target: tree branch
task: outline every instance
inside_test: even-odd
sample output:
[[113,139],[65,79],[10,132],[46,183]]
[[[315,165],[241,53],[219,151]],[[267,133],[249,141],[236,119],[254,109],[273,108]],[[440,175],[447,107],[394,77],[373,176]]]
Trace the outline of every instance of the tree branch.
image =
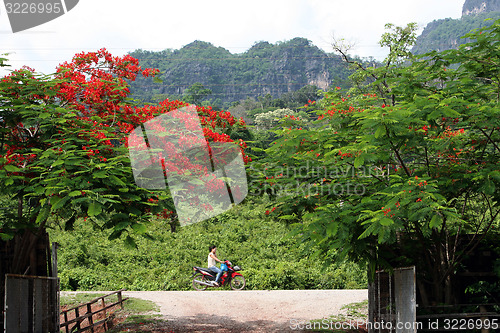
[[481,128],[479,128],[479,129],[488,139],[493,145],[496,149],[497,150],[500,152],[500,149],[492,139],[491,136],[494,132],[495,131],[494,127],[489,135]]
[[394,145],[392,141],[393,140],[389,140],[390,143],[394,152],[395,153],[397,158],[404,170],[407,176],[410,177],[411,175],[411,173],[406,166],[399,153],[399,150]]

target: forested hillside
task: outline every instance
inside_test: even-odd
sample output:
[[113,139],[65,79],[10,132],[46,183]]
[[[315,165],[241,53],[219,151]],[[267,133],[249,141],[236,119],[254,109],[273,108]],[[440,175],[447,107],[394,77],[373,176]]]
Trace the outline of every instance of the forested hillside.
[[472,30],[491,25],[496,20],[500,18],[500,0],[467,0],[464,4],[462,12],[462,17],[458,19],[447,18],[433,21],[426,26],[422,33],[417,39],[416,44],[411,51],[416,54],[421,54],[432,51],[442,51],[455,48],[462,44],[469,42],[466,38],[460,38]]
[[[151,78],[141,78],[132,83],[132,96],[145,103],[158,102],[166,98],[186,100],[189,88],[196,84],[201,84],[206,93],[203,99],[206,105],[227,109],[235,103],[249,99],[276,99],[288,93],[292,93],[308,85],[326,91],[333,85],[343,88],[349,87],[348,76],[352,73],[336,54],[323,51],[304,38],[296,38],[274,44],[264,41],[257,42],[248,50],[239,54],[234,54],[222,47],[217,47],[208,42],[195,41],[177,50],[169,49],[161,51],[135,50],[129,54],[139,60],[141,65],[160,69],[161,73],[159,77],[162,82],[156,82]],[[461,19],[440,19],[429,23],[418,38],[412,50],[413,54],[421,54],[431,51],[441,51],[454,48],[469,41],[461,37],[472,30],[490,25],[500,17],[500,0],[466,0],[463,6]],[[291,107],[285,103],[276,107]]]
[[160,69],[162,83],[156,83],[151,79],[140,79],[133,83],[131,89],[135,97],[147,102],[162,100],[166,98],[181,98],[189,87],[196,83],[200,83],[212,92],[208,97],[212,103],[227,107],[232,102],[268,95],[275,99],[285,93],[292,92],[309,85],[326,90],[333,84],[345,87],[349,73],[348,69],[338,56],[326,53],[303,38],[295,38],[289,41],[273,44],[262,41],[255,44],[246,52],[239,54],[233,54],[221,47],[217,47],[207,42],[195,41],[178,50],[166,50],[158,52],[138,50],[129,53],[139,60],[141,65]]

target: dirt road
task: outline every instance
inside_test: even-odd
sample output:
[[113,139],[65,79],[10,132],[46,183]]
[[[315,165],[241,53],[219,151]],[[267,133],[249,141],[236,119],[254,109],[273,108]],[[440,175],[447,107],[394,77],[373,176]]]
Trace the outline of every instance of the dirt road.
[[239,332],[298,332],[303,324],[313,319],[321,319],[341,313],[341,306],[367,300],[367,290],[285,290],[280,291],[157,291],[153,292],[131,291],[124,292],[126,296],[153,301],[160,307],[161,317],[161,327],[158,327],[158,332],[216,332],[220,333]]

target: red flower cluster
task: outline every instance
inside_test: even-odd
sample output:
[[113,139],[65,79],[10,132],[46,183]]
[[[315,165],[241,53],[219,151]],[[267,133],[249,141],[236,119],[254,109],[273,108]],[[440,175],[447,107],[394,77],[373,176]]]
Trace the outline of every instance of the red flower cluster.
[[301,120],[300,117],[296,117],[292,115],[287,115],[284,117],[292,120],[299,121]]
[[167,219],[173,216],[174,212],[170,210],[166,209],[163,209],[163,211],[157,214],[157,216],[162,218]]
[[206,182],[205,185],[206,190],[210,193],[223,193],[227,190],[226,188],[226,184],[224,181],[213,176],[213,178]]
[[445,131],[440,135],[440,138],[446,138],[455,137],[457,136],[465,133],[465,131],[463,128],[458,130],[453,131],[450,127],[447,127]]
[[[65,119],[64,127],[54,129],[54,139],[50,141],[43,141],[44,147],[40,147],[40,142],[32,144],[34,138],[40,133],[40,129],[19,122],[9,134],[9,142],[17,142],[8,146],[4,143],[5,154],[0,157],[5,159],[0,168],[8,164],[28,170],[32,162],[38,158],[37,153],[31,153],[34,147],[60,155],[67,150],[79,149],[82,156],[100,162],[107,162],[113,155],[115,146],[122,144],[128,145],[127,135],[141,124],[151,120],[158,116],[188,106],[186,102],[165,100],[157,105],[137,107],[130,106],[127,100],[130,93],[128,86],[130,80],[135,80],[138,75],[146,77],[158,75],[159,70],[149,68],[141,68],[139,61],[129,55],[114,57],[105,48],[94,52],[76,54],[71,62],[65,62],[59,66],[55,75],[55,85],[40,83],[40,90],[35,94],[26,94],[25,83],[28,79],[36,83],[37,79],[32,69],[24,68],[0,79],[9,87],[1,91],[4,97],[15,99],[22,95],[24,104],[36,105],[41,112],[52,112],[51,117],[59,116],[52,109],[44,108],[44,105],[57,106],[73,112],[74,117]],[[215,178],[206,180],[207,171],[206,162],[190,159],[177,150],[187,151],[195,145],[206,144],[211,152],[210,142],[235,143],[241,150],[245,163],[251,160],[245,153],[246,143],[241,140],[234,142],[229,135],[233,127],[245,127],[243,119],[235,119],[228,111],[214,111],[211,107],[196,107],[200,120],[178,114],[179,119],[185,126],[186,131],[180,134],[179,147],[175,147],[164,138],[158,137],[159,142],[155,142],[156,147],[164,148],[163,153],[155,157],[155,163],[161,163],[166,171],[184,174],[184,170],[190,170],[204,180],[207,192],[211,193],[226,190],[226,182]],[[62,138],[70,129],[75,140],[66,148],[66,141]],[[191,130],[199,127],[200,122],[203,130],[203,138],[190,134]],[[175,212],[166,209],[158,215],[164,218],[171,218]],[[172,130],[163,128],[160,123],[153,129],[162,133]],[[217,162],[223,162],[226,156],[217,156]],[[214,208],[206,204],[203,209],[210,211]],[[149,203],[157,204],[157,199],[150,198]],[[231,189],[236,192],[240,189],[236,187]]]
[[104,118],[107,116],[116,116],[116,112],[120,109],[120,104],[128,96],[129,92],[127,80],[135,80],[138,74],[144,74],[148,76],[156,75],[159,71],[155,69],[150,69],[142,70],[139,65],[138,60],[128,55],[121,57],[113,57],[106,49],[102,49],[96,52],[82,53],[77,54],[70,63],[66,62],[60,65],[57,70],[57,78],[68,79],[59,84],[59,98],[60,98],[85,115],[90,114],[96,114]]
[[383,210],[384,216],[389,216],[391,218],[395,216],[395,214],[390,214],[391,212],[391,208],[389,208],[381,207],[382,212]]
[[341,157],[342,160],[344,157],[353,157],[352,153],[342,153],[341,149],[340,151],[339,149],[339,154]]
[[270,210],[266,210],[265,213],[267,215],[268,215],[276,210],[277,207],[274,207]]

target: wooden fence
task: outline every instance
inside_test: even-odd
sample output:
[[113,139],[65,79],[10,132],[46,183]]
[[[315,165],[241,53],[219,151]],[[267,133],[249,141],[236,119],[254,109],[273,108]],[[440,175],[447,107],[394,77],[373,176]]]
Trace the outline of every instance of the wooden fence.
[[[95,328],[102,325],[106,331],[110,319],[111,309],[118,305],[123,309],[123,302],[128,299],[122,297],[122,292],[127,289],[122,289],[96,298],[88,302],[66,310],[62,311],[60,315],[64,317],[60,324],[61,331],[65,330],[66,333],[77,333],[87,331],[94,332]],[[115,302],[106,304],[106,298],[116,294],[119,299]],[[96,304],[98,307],[100,302],[100,307],[96,309]],[[95,318],[98,321],[94,321]]]

